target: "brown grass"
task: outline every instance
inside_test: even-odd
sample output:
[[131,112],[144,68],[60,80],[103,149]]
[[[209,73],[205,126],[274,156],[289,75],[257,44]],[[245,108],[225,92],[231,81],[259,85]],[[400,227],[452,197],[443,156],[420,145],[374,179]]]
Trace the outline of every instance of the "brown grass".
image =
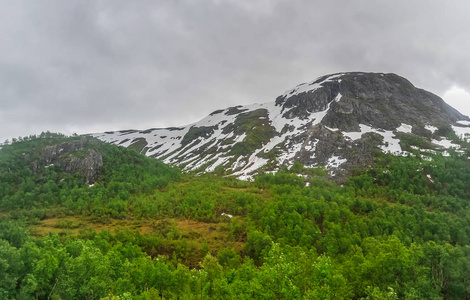
[[[221,248],[233,248],[238,251],[244,247],[244,242],[233,241],[229,238],[230,230],[230,221],[217,223],[209,223],[185,219],[171,219],[171,218],[160,220],[120,220],[112,219],[106,224],[91,221],[86,216],[69,216],[65,217],[55,217],[44,219],[37,224],[30,227],[31,234],[38,237],[46,235],[50,233],[54,233],[71,237],[75,237],[79,235],[80,230],[93,230],[97,232],[106,231],[114,233],[118,230],[126,230],[124,229],[137,230],[140,234],[149,235],[156,231],[155,227],[164,222],[170,222],[174,224],[182,237],[195,242],[198,246],[198,250],[200,250],[204,241],[208,244],[210,253],[216,254]],[[242,222],[239,217],[237,221]]]

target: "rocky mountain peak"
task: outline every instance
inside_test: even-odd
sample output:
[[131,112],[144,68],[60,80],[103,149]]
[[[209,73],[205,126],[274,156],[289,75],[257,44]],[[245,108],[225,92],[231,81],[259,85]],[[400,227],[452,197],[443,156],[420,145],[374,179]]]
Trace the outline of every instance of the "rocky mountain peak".
[[312,113],[329,109],[321,123],[329,127],[348,131],[359,130],[359,124],[365,124],[375,127],[392,130],[404,123],[411,125],[433,123],[449,124],[467,118],[445,103],[441,98],[427,91],[417,88],[406,79],[395,74],[350,72],[334,74],[321,77],[312,82],[299,85],[295,88],[288,91],[276,99],[276,105],[282,106],[283,116],[288,119],[297,118],[304,119]]

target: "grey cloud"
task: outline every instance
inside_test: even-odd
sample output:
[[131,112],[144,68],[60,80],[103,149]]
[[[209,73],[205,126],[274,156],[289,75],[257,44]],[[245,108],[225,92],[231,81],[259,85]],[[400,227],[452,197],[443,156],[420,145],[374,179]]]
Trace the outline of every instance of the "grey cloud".
[[0,140],[47,130],[85,133],[91,131],[174,126],[193,122],[216,109],[239,104],[270,101],[290,87],[328,73],[359,70],[396,73],[406,77],[416,85],[441,95],[454,84],[470,91],[470,4],[463,0],[446,3],[439,1],[308,1],[296,0],[260,1],[236,0],[192,1],[188,0],[146,1],[69,1],[49,0],[4,2],[0,3],[0,15],[4,25],[0,30]]

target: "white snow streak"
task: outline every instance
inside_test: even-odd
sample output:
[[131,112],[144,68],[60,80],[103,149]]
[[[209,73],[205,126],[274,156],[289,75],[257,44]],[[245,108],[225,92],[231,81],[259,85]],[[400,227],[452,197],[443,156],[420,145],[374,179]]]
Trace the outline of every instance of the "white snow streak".
[[337,93],[339,94],[335,97],[334,101],[336,102],[339,102],[340,101],[342,97],[341,93]]
[[[402,151],[400,144],[399,146],[400,139],[395,138],[395,134],[391,131],[381,130],[375,129],[367,125],[360,124],[360,132],[343,132],[343,135],[348,137],[352,139],[352,140],[356,140],[361,138],[362,134],[369,132],[373,132],[380,135],[384,138],[383,142],[385,144],[381,146],[382,151],[394,154],[400,154]],[[403,124],[397,128],[406,129],[403,125],[407,124]]]
[[429,125],[426,125],[425,128],[426,129],[432,132],[433,133],[438,129],[437,127]]
[[337,75],[332,75],[324,79],[323,81],[315,83],[315,82],[319,80],[321,78],[317,78],[317,79],[310,82],[301,84],[297,86],[293,89],[287,90],[282,96],[287,98],[285,99],[287,99],[293,96],[303,93],[309,92],[313,92],[318,89],[321,88],[323,83],[334,80],[335,79],[344,75],[345,74],[335,74]]
[[400,126],[395,130],[398,132],[411,133],[412,127],[413,126],[409,125],[402,123],[401,126]]
[[460,146],[456,144],[452,143],[453,142],[445,138],[440,139],[442,140],[437,140],[433,139],[432,142],[433,143],[447,149],[452,148],[459,148]]
[[336,168],[343,164],[343,163],[347,162],[347,159],[343,158],[341,158],[338,156],[333,156],[329,158],[327,162],[327,168]]

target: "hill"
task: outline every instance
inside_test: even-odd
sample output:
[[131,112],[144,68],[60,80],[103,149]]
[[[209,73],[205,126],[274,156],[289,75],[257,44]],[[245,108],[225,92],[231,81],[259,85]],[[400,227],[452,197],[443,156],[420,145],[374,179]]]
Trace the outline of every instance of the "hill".
[[198,176],[185,174],[155,159],[146,157],[133,150],[104,143],[92,137],[73,137],[47,133],[17,141],[0,149],[0,296],[6,299],[151,299],[159,298],[210,299],[464,299],[470,296],[469,264],[470,258],[470,148],[467,142],[454,138],[460,149],[425,153],[411,147],[405,157],[379,152],[370,168],[354,170],[343,186],[336,184],[322,167],[308,168],[298,162],[273,174],[260,174],[249,182],[210,173]]
[[291,166],[296,160],[308,167],[326,167],[329,173],[339,181],[345,181],[352,169],[371,166],[377,152],[392,153],[399,155],[406,154],[412,147],[421,149],[424,155],[426,151],[443,151],[449,148],[460,149],[457,136],[464,137],[470,134],[470,119],[448,105],[436,95],[415,87],[406,79],[394,74],[354,72],[328,75],[288,90],[274,101],[266,103],[232,107],[215,111],[199,122],[175,128],[118,131],[92,134],[103,141],[135,149],[148,156],[158,158],[169,164],[177,166],[187,171],[233,174],[242,179],[251,178],[260,171],[277,171],[283,166]]

